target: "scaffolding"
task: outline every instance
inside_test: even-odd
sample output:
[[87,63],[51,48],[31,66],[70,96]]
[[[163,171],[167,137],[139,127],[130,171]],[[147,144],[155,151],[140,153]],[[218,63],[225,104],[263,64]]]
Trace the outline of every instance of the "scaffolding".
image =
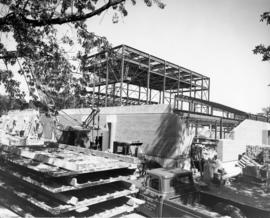
[[92,97],[92,105],[105,107],[109,106],[130,105],[153,104],[170,104],[180,109],[184,109],[186,106],[183,102],[175,101],[175,97],[181,95],[197,98],[204,100],[209,100],[210,96],[210,78],[175,64],[168,61],[138,50],[126,45],[120,45],[108,51],[98,53],[88,57],[87,61],[88,67],[84,76],[88,82],[88,92]]

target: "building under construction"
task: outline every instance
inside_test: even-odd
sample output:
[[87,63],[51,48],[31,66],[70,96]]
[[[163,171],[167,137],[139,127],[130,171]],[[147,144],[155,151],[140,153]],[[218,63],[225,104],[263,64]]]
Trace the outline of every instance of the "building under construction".
[[165,60],[126,45],[120,45],[112,49],[108,52],[103,52],[92,55],[88,59],[89,66],[87,69],[88,72],[84,75],[89,82],[88,87],[92,97],[92,106],[105,107],[129,105],[142,105],[165,104],[170,105],[173,109],[175,113],[185,117],[194,122],[194,124],[211,125],[216,132],[214,138],[224,138],[226,133],[230,132],[233,127],[250,115],[242,111],[220,104],[210,101],[210,78],[206,76]]
[[[268,128],[262,126],[258,129],[249,131],[258,132],[258,136],[251,138],[240,134],[237,128],[242,121],[249,119],[267,121],[264,117],[254,116],[245,112],[214,102],[210,101],[210,78],[206,76],[165,60],[126,45],[120,45],[108,51],[97,53],[88,57],[87,62],[87,67],[84,76],[88,84],[88,92],[92,100],[92,106],[99,107],[101,111],[93,123],[98,129],[97,135],[103,134],[103,151],[108,149],[112,151],[114,142],[130,142],[139,141],[143,143],[144,153],[161,158],[177,156],[182,153],[185,146],[190,144],[189,139],[191,129],[194,136],[198,138],[202,136],[213,140],[245,138],[247,143],[253,140],[254,143],[260,144],[263,139],[261,131]],[[83,120],[92,111],[89,109],[69,109],[64,111],[78,120]],[[61,120],[65,123],[68,119],[72,124],[72,120],[66,117]],[[256,138],[256,142],[252,139]]]
[[[23,216],[54,217],[111,217],[130,212],[144,204],[146,199],[138,199],[134,196],[140,190],[128,181],[137,180],[139,159],[135,157],[140,145],[144,162],[154,163],[156,167],[172,168],[176,167],[188,169],[197,168],[202,172],[202,161],[208,159],[215,154],[222,162],[233,165],[237,163],[244,167],[250,163],[247,155],[238,162],[238,155],[246,152],[255,157],[264,149],[263,158],[269,162],[270,124],[264,119],[227,106],[210,101],[210,78],[128,46],[122,45],[107,51],[90,56],[87,61],[87,73],[83,73],[88,83],[87,90],[92,101],[92,107],[60,110],[57,117],[52,118],[35,110],[10,111],[0,119],[0,191],[1,195],[0,204]],[[60,129],[63,137],[54,137]],[[233,189],[234,198],[240,194]],[[233,172],[228,171],[228,175],[238,175]],[[254,176],[253,172],[246,171],[248,175]],[[44,131],[38,131],[42,124]],[[166,176],[167,184],[171,184]],[[262,202],[267,202],[264,197]],[[162,173],[167,172],[163,168]],[[267,149],[262,146],[268,145]]]

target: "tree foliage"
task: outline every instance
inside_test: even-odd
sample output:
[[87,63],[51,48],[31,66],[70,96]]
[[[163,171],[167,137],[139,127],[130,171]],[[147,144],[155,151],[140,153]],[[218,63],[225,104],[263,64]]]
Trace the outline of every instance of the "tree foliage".
[[[17,72],[25,77],[28,82],[30,93],[37,101],[41,95],[46,104],[54,103],[57,108],[63,108],[64,105],[74,107],[88,105],[87,98],[83,98],[85,91],[85,82],[82,78],[74,78],[73,73],[84,69],[86,62],[86,58],[93,49],[102,50],[106,50],[110,49],[110,45],[108,41],[105,37],[100,37],[87,30],[87,20],[99,15],[106,10],[111,9],[127,17],[126,0],[106,0],[108,1],[95,0],[0,0],[0,34],[6,34],[16,45],[15,51],[11,51],[1,40],[0,45],[0,61],[2,60],[7,69],[0,70],[0,83],[4,84],[7,93],[13,97],[22,98],[25,94],[20,92],[18,82],[14,80],[13,72],[10,70],[15,63],[19,64],[20,70]],[[75,66],[69,59],[65,48],[76,44],[81,48],[78,52],[76,61],[80,63]],[[66,33],[60,37],[59,31],[60,27],[68,28],[77,33],[76,41]],[[146,5],[151,7],[154,2],[160,9],[166,6],[159,0],[144,0]],[[135,0],[129,0],[133,5],[137,4]]]
[[23,99],[17,98],[13,98],[10,96],[4,95],[0,95],[0,106],[1,104],[0,111],[0,116],[9,110],[19,110],[24,109],[29,107],[29,104]]
[[[262,56],[262,61],[270,61],[270,45],[268,46],[266,46],[262,44],[258,45],[257,45],[254,50],[253,49],[254,54],[261,54]],[[268,25],[270,24],[270,12],[264,12],[261,16],[261,22],[266,22],[267,26]]]

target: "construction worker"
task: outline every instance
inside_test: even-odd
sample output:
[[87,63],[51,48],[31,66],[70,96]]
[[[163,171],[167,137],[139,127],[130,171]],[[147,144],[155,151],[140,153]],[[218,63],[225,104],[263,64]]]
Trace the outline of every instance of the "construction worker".
[[14,119],[12,122],[8,123],[6,129],[7,127],[7,132],[11,135],[16,135],[17,134],[16,129],[17,121]]

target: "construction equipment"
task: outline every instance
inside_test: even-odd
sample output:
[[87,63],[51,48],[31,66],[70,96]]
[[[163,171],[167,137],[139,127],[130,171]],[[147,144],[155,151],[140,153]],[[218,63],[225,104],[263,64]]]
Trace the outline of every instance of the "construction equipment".
[[204,218],[227,216],[241,218],[245,217],[250,218],[258,217],[263,218],[269,218],[270,212],[270,196],[265,193],[261,188],[249,184],[243,185],[243,183],[238,182],[234,182],[229,186],[225,186],[213,184],[208,186],[194,179],[191,171],[184,170],[179,168],[171,169],[159,168],[147,171],[145,181],[139,192],[138,196],[146,202],[138,208],[139,211],[149,217],[206,217]]
[[[88,137],[91,132],[96,129],[97,130],[95,127],[94,121],[96,116],[100,111],[100,109],[98,108],[90,108],[92,109],[90,113],[84,121],[80,123],[80,122],[76,120],[79,125],[75,126],[66,126],[66,127],[62,129],[62,134],[59,140],[58,139],[59,143],[84,147],[90,148],[91,142]],[[69,116],[68,114],[65,115]]]

